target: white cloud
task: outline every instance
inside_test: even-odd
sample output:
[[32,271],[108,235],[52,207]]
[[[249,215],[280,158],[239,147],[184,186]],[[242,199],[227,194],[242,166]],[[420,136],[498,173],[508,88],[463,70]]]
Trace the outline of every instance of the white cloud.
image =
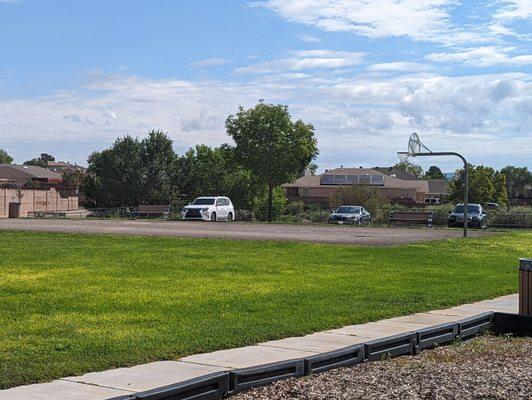
[[420,72],[429,71],[433,68],[429,64],[413,62],[391,62],[385,63],[374,64],[368,67],[368,70],[372,71],[387,72],[399,71],[402,72]]
[[190,63],[191,66],[198,67],[209,67],[225,65],[231,62],[230,60],[223,58],[209,58],[207,59],[201,60]]
[[528,19],[532,17],[532,2],[529,0],[502,0],[503,6],[495,14],[495,18],[499,20]]
[[452,23],[450,13],[453,7],[458,4],[458,0],[298,0],[270,0],[261,2],[253,2],[252,5],[272,9],[287,20],[313,26],[322,30],[334,32],[350,32],[371,38],[402,37],[408,37],[415,40],[440,42],[441,43],[458,43],[466,41],[485,41],[481,33],[462,29]]
[[[396,161],[396,152],[404,149],[408,135],[414,130],[419,131],[432,150],[460,150],[475,163],[506,165],[510,163],[530,165],[532,127],[532,76],[525,74],[476,75],[460,77],[450,77],[424,73],[392,77],[339,77],[324,73],[298,73],[272,75],[252,75],[243,81],[188,81],[176,79],[156,80],[130,76],[97,76],[83,88],[36,99],[0,100],[0,139],[8,151],[24,142],[36,154],[42,149],[63,148],[71,161],[84,162],[89,152],[106,147],[117,137],[127,134],[142,136],[150,129],[162,129],[169,132],[180,152],[197,143],[216,145],[229,141],[224,125],[226,116],[237,111],[237,105],[252,106],[262,97],[268,102],[289,104],[293,116],[315,124],[320,148],[319,166],[332,168],[335,164],[354,165],[382,165]],[[298,55],[314,56],[327,54],[302,52]]]
[[300,40],[307,43],[316,43],[321,42],[321,39],[318,38],[314,36],[307,34],[300,34],[302,35],[298,35],[299,40]]
[[250,65],[236,69],[235,72],[240,73],[276,73],[290,71],[298,71],[318,69],[335,69],[349,67],[356,65],[362,62],[364,53],[360,52],[333,51],[329,50],[305,50],[303,51],[293,51],[289,57],[275,59],[268,61]]
[[508,55],[516,48],[510,47],[503,48],[492,46],[469,48],[454,52],[436,53],[432,53],[426,56],[428,60],[436,62],[457,62],[462,63],[468,66],[480,67],[503,66],[513,66],[532,65],[532,55]]

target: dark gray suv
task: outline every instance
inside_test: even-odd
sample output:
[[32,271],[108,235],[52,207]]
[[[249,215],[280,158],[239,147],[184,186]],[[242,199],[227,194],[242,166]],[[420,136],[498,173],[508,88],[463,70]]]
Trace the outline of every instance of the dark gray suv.
[[[468,204],[468,226],[483,229],[487,228],[487,215],[482,206],[479,204],[472,203],[474,204]],[[458,227],[463,226],[464,220],[464,204],[457,204],[452,212],[448,215],[448,227]]]

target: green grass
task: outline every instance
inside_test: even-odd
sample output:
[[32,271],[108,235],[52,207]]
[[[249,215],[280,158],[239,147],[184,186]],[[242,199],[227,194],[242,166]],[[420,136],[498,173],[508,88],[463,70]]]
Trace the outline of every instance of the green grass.
[[273,242],[236,241],[17,232],[0,232],[0,387],[4,388],[64,376],[164,359],[176,359],[184,355],[255,343],[262,341],[447,306],[517,292],[517,257],[526,256],[532,247],[532,231],[499,234],[481,239],[454,240],[395,247],[371,247]]

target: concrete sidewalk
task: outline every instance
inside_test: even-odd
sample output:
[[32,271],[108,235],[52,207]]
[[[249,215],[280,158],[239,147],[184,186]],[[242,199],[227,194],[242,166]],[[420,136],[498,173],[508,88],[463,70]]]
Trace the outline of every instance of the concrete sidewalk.
[[353,325],[303,336],[265,342],[257,345],[219,351],[185,357],[178,361],[161,361],[128,368],[120,368],[106,371],[89,373],[82,376],[62,378],[49,383],[28,385],[0,391],[0,400],[39,400],[43,399],[70,400],[104,400],[170,385],[207,375],[211,373],[256,366],[311,356],[344,348],[348,346],[403,333],[412,332],[423,328],[456,321],[489,311],[511,313],[518,313],[518,294],[514,294],[493,299],[455,307],[443,310],[438,310],[358,325]]

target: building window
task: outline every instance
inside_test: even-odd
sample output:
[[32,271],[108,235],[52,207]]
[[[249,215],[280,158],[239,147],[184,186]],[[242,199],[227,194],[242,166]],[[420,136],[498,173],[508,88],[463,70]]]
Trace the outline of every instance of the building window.
[[303,188],[303,197],[308,197],[309,195],[309,188]]

